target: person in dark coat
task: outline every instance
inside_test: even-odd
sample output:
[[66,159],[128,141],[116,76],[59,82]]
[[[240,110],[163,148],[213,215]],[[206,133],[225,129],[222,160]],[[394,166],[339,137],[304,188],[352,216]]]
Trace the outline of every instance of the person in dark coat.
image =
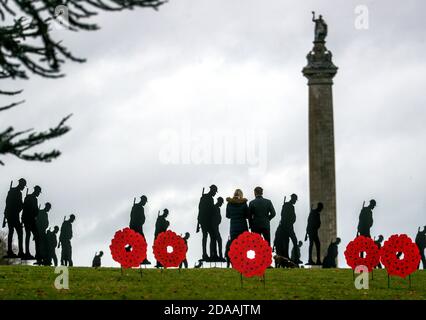
[[[165,218],[167,218],[169,214],[169,210],[166,208],[165,208],[162,215],[159,213],[156,221],[155,228],[154,240],[157,239],[158,235],[162,233],[163,232],[167,231],[168,228],[170,224],[168,220]],[[157,261],[156,266],[156,268],[162,267],[161,263]]]
[[230,221],[230,234],[231,242],[244,232],[248,230],[247,220],[249,216],[249,209],[247,205],[247,199],[243,197],[243,193],[240,189],[236,189],[232,198],[230,197],[227,198],[226,216]]
[[324,259],[323,264],[323,268],[337,268],[337,262],[336,262],[338,255],[338,245],[340,244],[341,240],[340,238],[336,238],[336,240],[329,245],[326,257]]
[[211,255],[210,260],[213,261],[220,262],[224,262],[226,261],[223,256],[222,242],[222,238],[220,234],[219,227],[220,224],[222,220],[222,215],[221,217],[220,209],[223,204],[224,201],[222,197],[218,197],[215,205],[215,209],[214,213],[212,217],[212,230],[211,228],[212,234],[211,233],[212,238],[211,241],[213,241],[214,245],[213,253]]
[[211,185],[208,193],[202,195],[199,202],[199,210],[197,220],[197,228],[196,232],[202,231],[202,261],[210,261],[210,257],[207,253],[207,240],[210,235],[210,255],[214,254],[215,243],[212,239],[212,218],[216,211],[213,198],[217,193],[218,189],[216,185]]
[[[384,239],[383,235],[379,235],[377,240],[375,239],[374,241],[378,248],[380,250],[382,246],[382,243]],[[382,269],[382,266],[380,262],[379,263],[376,267],[376,268],[381,269]]]
[[[316,209],[312,209],[308,217],[308,221],[307,226],[305,240],[305,242],[309,236],[309,254],[308,261],[307,265],[321,265],[321,254],[320,241],[318,233],[319,229],[321,225],[321,221],[320,214],[323,209],[323,203],[319,202]],[[315,263],[313,260],[312,255],[313,247],[315,245],[317,260]]]
[[373,215],[372,211],[376,206],[376,200],[372,199],[367,207],[363,207],[360,213],[359,217],[359,221],[357,234],[361,236],[363,236],[371,238],[370,230],[373,224]]
[[36,225],[36,220],[39,210],[37,197],[41,194],[41,187],[35,185],[33,193],[27,195],[24,200],[22,216],[22,221],[24,225],[25,231],[25,260],[32,260],[36,258],[30,254],[30,239],[32,234],[35,241],[36,256],[38,259],[39,249],[39,244]]
[[[188,232],[186,232],[184,237],[183,238],[184,241],[187,247],[186,248],[186,253],[188,250],[188,240],[190,237],[190,233]],[[179,268],[182,268],[184,266],[187,270],[188,266],[187,257],[185,254],[185,259],[180,263]]]
[[95,253],[95,255],[92,262],[92,267],[96,268],[101,267],[101,258],[103,255],[103,251],[98,252],[100,253]]
[[[22,226],[19,215],[23,208],[22,192],[26,185],[26,180],[22,178],[18,180],[18,185],[15,187],[11,187],[7,194],[6,201],[6,205],[4,213],[8,228],[8,248],[6,258],[23,258],[25,257],[23,249],[23,233]],[[13,251],[13,245],[12,247],[14,231],[16,231],[18,238],[18,246],[19,250],[17,256]]]
[[71,214],[69,220],[66,220],[62,223],[61,230],[59,238],[59,242],[58,249],[61,245],[62,246],[61,255],[61,265],[66,266],[73,266],[72,255],[72,251],[71,240],[73,236],[72,225],[72,224],[75,220],[75,215]]
[[282,207],[281,216],[281,222],[283,230],[283,238],[284,242],[283,247],[283,257],[289,258],[289,240],[292,239],[293,246],[297,246],[298,241],[294,231],[294,225],[296,218],[295,210],[294,206],[298,198],[296,194],[292,194],[290,201],[284,203]]
[[249,222],[251,229],[251,231],[262,235],[263,237],[268,243],[270,246],[270,221],[275,217],[276,213],[274,208],[272,202],[268,199],[263,198],[263,189],[260,187],[256,187],[254,190],[255,199],[250,202],[249,207]]
[[[425,256],[426,240],[426,225],[425,227],[424,225],[423,230],[422,232],[419,226],[418,231],[418,232],[415,239],[415,243],[417,244],[420,254],[423,267],[424,271],[426,268],[426,260]],[[420,268],[420,263],[419,266]]]
[[144,236],[143,229],[143,225],[145,221],[144,207],[147,202],[147,197],[143,194],[140,198],[140,202],[138,203],[134,203],[131,210],[129,227],[133,230]]
[[48,214],[51,209],[51,204],[47,201],[44,208],[40,210],[37,216],[36,220],[36,224],[38,239],[39,247],[39,251],[36,264],[40,265],[45,264],[47,257],[47,246],[46,231],[49,225]]
[[47,246],[47,258],[46,265],[50,266],[52,263],[52,259],[55,267],[58,265],[58,260],[56,254],[56,247],[58,243],[57,241],[57,237],[56,236],[59,231],[59,227],[55,226],[53,230],[54,231],[47,230],[46,236]]

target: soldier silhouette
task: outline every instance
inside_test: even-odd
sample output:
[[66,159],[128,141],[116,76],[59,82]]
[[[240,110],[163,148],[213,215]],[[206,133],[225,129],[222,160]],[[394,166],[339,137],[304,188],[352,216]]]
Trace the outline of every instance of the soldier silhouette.
[[36,264],[41,265],[46,264],[47,256],[47,246],[46,231],[49,225],[48,213],[51,209],[51,204],[47,201],[44,208],[40,210],[36,218],[36,224],[38,240],[38,253],[37,260]]
[[103,255],[103,251],[98,252],[100,253],[95,253],[95,255],[92,262],[92,267],[96,268],[101,267],[101,258]]
[[[379,235],[377,240],[375,239],[374,241],[377,246],[379,249],[380,250],[382,246],[382,243],[384,239],[383,235]],[[376,267],[376,268],[381,269],[382,269],[382,266],[380,262],[379,263]]]
[[281,216],[281,222],[283,230],[283,257],[289,258],[289,241],[291,238],[293,246],[297,246],[298,241],[294,231],[294,225],[296,218],[295,210],[294,206],[298,199],[297,194],[292,194],[290,201],[284,203],[282,207]]
[[226,267],[229,268],[231,263],[230,260],[229,253],[230,247],[232,242],[230,237],[229,236],[226,244],[225,253],[226,264],[227,262]]
[[263,189],[258,186],[254,190],[255,199],[249,203],[249,222],[251,231],[262,235],[263,237],[268,243],[270,246],[270,221],[275,217],[276,213],[274,208],[272,202],[268,199],[263,198]]
[[47,230],[46,234],[47,248],[47,254],[46,265],[51,265],[53,259],[54,266],[58,266],[58,262],[56,254],[56,248],[57,244],[58,244],[56,235],[59,231],[59,227],[55,226],[53,230],[54,231]]
[[359,221],[357,234],[363,236],[371,238],[370,231],[371,228],[373,224],[373,216],[372,211],[375,207],[377,202],[373,199],[371,199],[368,207],[363,206],[359,216]]
[[[309,255],[307,265],[321,265],[321,256],[320,241],[318,233],[319,229],[321,225],[321,221],[320,214],[323,209],[323,203],[319,202],[316,209],[312,208],[308,218],[305,240],[306,242],[309,236]],[[315,245],[317,260],[316,262],[313,261],[312,256],[313,246]]]
[[[190,237],[190,233],[188,232],[186,232],[184,237],[183,238],[184,241],[187,246],[187,248],[186,253],[188,250],[188,240]],[[182,268],[183,265],[187,270],[188,266],[187,258],[185,255],[185,259],[180,263],[179,268]]]
[[273,248],[277,255],[282,257],[285,255],[284,240],[284,231],[282,221],[280,221],[275,233]]
[[323,268],[337,268],[337,264],[336,260],[338,256],[338,245],[340,244],[341,240],[340,238],[336,238],[336,240],[330,244],[328,248],[326,257],[324,259],[323,264]]
[[302,247],[303,243],[302,241],[299,241],[297,246],[293,246],[291,253],[291,261],[292,261],[298,266],[304,263],[300,260],[301,256],[301,253],[300,248]]
[[[12,187],[12,181],[9,189],[6,200],[6,205],[4,213],[3,228],[5,227],[7,221],[8,231],[8,246],[6,258],[24,258],[23,245],[23,235],[22,226],[19,215],[23,208],[22,193],[26,185],[26,180],[22,178],[18,180],[18,184],[16,187]],[[12,247],[14,231],[16,231],[18,238],[18,246],[19,250],[18,255],[15,254]]]
[[215,243],[212,239],[212,217],[216,211],[213,198],[217,193],[218,190],[216,185],[211,185],[209,192],[205,194],[203,193],[200,199],[199,204],[199,209],[197,221],[197,228],[196,232],[202,231],[202,260],[207,261],[211,261],[207,253],[207,239],[210,235],[210,255],[214,253]]
[[[168,217],[169,211],[167,208],[163,210],[163,214],[161,216],[159,211],[155,226],[155,231],[154,240],[157,238],[160,233],[167,231],[168,228],[170,223],[169,222],[166,218]],[[162,267],[161,262],[160,264],[157,260],[156,267],[159,268],[157,267]]]
[[[146,218],[145,219],[144,207],[148,200],[146,196],[143,194],[140,198],[140,202],[138,203],[134,203],[131,210],[129,227],[131,229],[145,237],[143,231],[143,226],[145,222]],[[146,257],[145,260],[141,263],[144,264],[151,264]]]
[[224,262],[226,261],[223,256],[222,243],[222,238],[220,234],[219,227],[220,224],[222,220],[222,215],[221,217],[220,209],[223,204],[224,201],[222,197],[218,197],[217,201],[215,205],[215,210],[213,216],[212,214],[212,219],[211,240],[214,244],[213,252],[211,254],[210,260],[213,261],[220,262]]
[[[425,271],[426,267],[426,260],[425,256],[426,240],[426,226],[424,226],[422,232],[420,227],[418,228],[418,232],[415,239],[415,243],[416,243],[420,252],[422,264]],[[419,266],[420,268],[420,263]]]
[[72,255],[72,251],[71,240],[73,236],[72,225],[72,224],[75,220],[75,215],[71,214],[69,219],[68,220],[64,220],[61,227],[61,232],[60,232],[58,248],[62,245],[61,256],[61,265],[66,266],[73,266]]
[[35,185],[33,193],[26,195],[23,206],[22,221],[24,225],[25,231],[25,253],[24,260],[32,260],[36,258],[30,254],[30,238],[32,233],[35,243],[36,253],[36,257],[38,260],[39,250],[39,238],[37,234],[36,220],[39,210],[37,197],[41,194],[41,186]]

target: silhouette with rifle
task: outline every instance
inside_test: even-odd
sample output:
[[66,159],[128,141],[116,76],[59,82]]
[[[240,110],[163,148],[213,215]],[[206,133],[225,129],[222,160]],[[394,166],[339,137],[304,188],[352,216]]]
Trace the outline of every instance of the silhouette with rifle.
[[[37,231],[36,223],[36,219],[39,212],[38,198],[42,191],[40,186],[36,185],[34,189],[33,193],[26,195],[23,206],[22,216],[22,220],[25,230],[25,251],[24,260],[30,260],[39,259],[39,239]],[[30,240],[32,234],[35,242],[36,256],[32,256],[30,252]]]
[[219,226],[222,220],[220,209],[224,202],[223,197],[218,197],[215,205],[215,209],[214,213],[212,217],[211,241],[214,243],[213,250],[210,257],[210,261],[215,262],[226,262],[226,260],[223,256],[222,239],[219,229]]
[[[166,218],[167,218],[169,214],[169,210],[166,208],[165,208],[162,215],[160,215],[160,211],[158,211],[158,214],[155,226],[155,229],[154,240],[157,239],[158,235],[163,232],[167,231],[168,228],[170,223],[169,222]],[[157,261],[156,264],[156,268],[162,267],[161,263]]]
[[294,224],[296,220],[295,208],[294,206],[298,199],[297,194],[292,194],[289,201],[284,203],[282,207],[281,216],[281,223],[283,231],[283,252],[282,256],[289,259],[289,242],[291,238],[293,246],[297,246],[298,241],[294,231]]
[[[308,217],[307,228],[306,230],[305,241],[309,240],[309,255],[307,265],[321,265],[321,252],[320,241],[318,233],[321,225],[321,221],[320,214],[323,209],[323,203],[319,202],[316,209],[311,208],[311,211]],[[316,255],[317,257],[316,262],[313,261],[312,254],[313,248],[315,244]]]
[[340,245],[341,240],[340,238],[336,238],[336,240],[329,245],[326,256],[325,257],[323,263],[323,268],[337,268],[338,247],[339,243]]
[[73,236],[72,225],[72,224],[75,220],[75,215],[71,214],[69,219],[65,221],[65,216],[61,227],[61,231],[60,232],[58,248],[62,247],[61,254],[61,265],[64,266],[73,266],[72,255],[72,251],[71,240]]
[[39,247],[38,251],[37,260],[35,264],[40,265],[45,265],[47,258],[47,249],[48,245],[47,244],[46,231],[49,225],[48,213],[50,212],[51,208],[51,204],[47,201],[43,209],[39,210],[36,220],[36,224],[38,239],[38,243]]
[[[423,267],[424,271],[426,268],[426,260],[425,256],[426,240],[426,226],[424,226],[422,232],[420,227],[418,228],[418,232],[415,239],[415,243],[417,244],[420,254]],[[420,269],[420,265],[419,263],[419,267]]]
[[97,268],[101,267],[101,259],[103,255],[103,251],[98,252],[100,253],[95,253],[95,255],[92,261],[92,266],[93,268]]
[[[129,227],[131,229],[145,237],[143,231],[143,226],[145,222],[146,218],[145,219],[144,207],[146,204],[148,200],[146,196],[142,195],[140,198],[140,202],[136,204],[136,199],[134,199],[133,205],[131,210]],[[141,263],[144,264],[152,264],[147,259],[146,257],[145,260]]]
[[370,200],[369,206],[365,207],[365,201],[363,204],[359,217],[359,221],[357,231],[357,235],[360,236],[364,236],[370,238],[371,238],[370,230],[373,224],[373,210],[376,206],[376,202],[373,198],[372,200]]
[[46,265],[50,266],[51,264],[52,266],[52,260],[55,267],[58,265],[58,261],[56,253],[56,247],[58,244],[57,238],[56,236],[59,231],[59,227],[55,226],[52,232],[49,228],[46,233],[47,249],[47,254]]
[[200,199],[198,209],[197,225],[196,232],[202,231],[202,261],[210,261],[210,257],[207,253],[207,241],[208,235],[210,238],[210,255],[214,254],[215,243],[212,236],[213,231],[212,224],[212,218],[214,215],[216,210],[213,197],[217,194],[218,189],[216,185],[211,185],[208,193],[204,193],[204,188]]
[[275,217],[276,213],[274,208],[272,202],[268,199],[263,198],[263,189],[259,186],[254,189],[254,193],[255,199],[249,203],[249,223],[251,231],[260,234],[268,243],[270,246],[270,221]]
[[[8,246],[7,253],[5,258],[24,258],[23,243],[23,235],[22,224],[20,220],[20,213],[23,208],[22,192],[26,186],[26,180],[22,178],[18,180],[18,184],[16,187],[12,187],[14,181],[11,181],[8,193],[6,199],[6,204],[5,208],[3,221],[2,228],[8,227]],[[17,256],[13,251],[13,247],[12,247],[14,231],[18,234],[18,246],[19,250]]]

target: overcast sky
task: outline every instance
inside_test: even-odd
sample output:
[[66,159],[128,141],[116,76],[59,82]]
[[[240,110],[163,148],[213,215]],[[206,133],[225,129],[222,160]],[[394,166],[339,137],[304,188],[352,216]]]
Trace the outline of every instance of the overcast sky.
[[[41,185],[43,189],[39,202],[51,201],[50,225],[61,225],[64,215],[75,214],[73,249],[75,265],[89,266],[96,250],[105,251],[103,265],[118,266],[109,253],[109,245],[115,231],[128,225],[133,198],[144,194],[148,196],[145,230],[149,246],[148,258],[154,260],[151,248],[157,211],[167,207],[170,211],[170,229],[178,233],[190,232],[189,263],[192,267],[201,254],[201,235],[195,233],[198,200],[203,188],[215,183],[219,189],[218,196],[231,196],[235,188],[240,188],[250,200],[253,188],[260,184],[264,189],[264,195],[272,200],[279,215],[284,196],[298,193],[296,231],[298,238],[303,239],[309,210],[308,177],[308,87],[301,71],[306,64],[306,55],[312,47],[314,25],[311,20],[311,10],[323,14],[329,28],[327,44],[339,69],[334,86],[338,234],[343,240],[340,250],[342,263],[344,247],[355,236],[358,217],[363,201],[376,198],[372,235],[404,233],[414,237],[418,226],[426,225],[425,171],[426,103],[424,87],[426,40],[424,17],[426,6],[423,0],[328,1],[178,0],[171,0],[157,12],[149,9],[99,15],[96,20],[102,27],[101,31],[74,33],[58,29],[55,34],[77,55],[88,59],[86,64],[68,63],[65,68],[68,77],[58,80],[34,78],[25,82],[2,82],[2,88],[24,88],[25,104],[2,115],[0,124],[3,128],[12,123],[18,130],[32,127],[43,129],[56,124],[62,116],[72,113],[72,132],[42,148],[58,147],[64,154],[52,164],[27,163],[8,156],[1,170],[0,199],[5,199],[10,181],[25,176],[30,186]],[[356,7],[365,4],[369,11],[369,29],[356,29]],[[230,230],[223,207],[222,236],[225,244]],[[302,249],[302,260],[307,261],[307,242]],[[271,222],[273,234],[279,221],[278,217]]]

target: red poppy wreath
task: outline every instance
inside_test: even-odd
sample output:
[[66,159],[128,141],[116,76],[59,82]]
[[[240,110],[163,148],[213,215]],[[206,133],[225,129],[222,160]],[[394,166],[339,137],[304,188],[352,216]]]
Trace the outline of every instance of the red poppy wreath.
[[120,263],[123,268],[139,267],[142,262],[146,259],[147,253],[147,244],[144,237],[140,234],[129,228],[125,228],[116,232],[111,242],[110,247],[111,254],[113,259],[119,263]]
[[178,235],[172,231],[168,230],[159,234],[154,242],[153,249],[154,255],[156,259],[163,267],[167,268],[174,267],[178,267],[181,263],[186,257],[187,247],[183,238]]
[[381,262],[386,267],[388,274],[397,276],[404,278],[417,270],[421,257],[417,246],[405,233],[400,235],[393,235],[386,241],[381,249]]
[[258,276],[262,276],[267,268],[272,262],[272,250],[268,243],[259,234],[246,231],[237,237],[232,243],[228,254],[232,263],[232,267],[246,277]]
[[[379,263],[380,259],[380,251],[378,247],[372,239],[364,236],[359,236],[349,243],[344,253],[346,260],[347,264],[354,270],[358,266],[362,265],[367,267],[370,273]],[[361,253],[366,253],[362,258]]]

